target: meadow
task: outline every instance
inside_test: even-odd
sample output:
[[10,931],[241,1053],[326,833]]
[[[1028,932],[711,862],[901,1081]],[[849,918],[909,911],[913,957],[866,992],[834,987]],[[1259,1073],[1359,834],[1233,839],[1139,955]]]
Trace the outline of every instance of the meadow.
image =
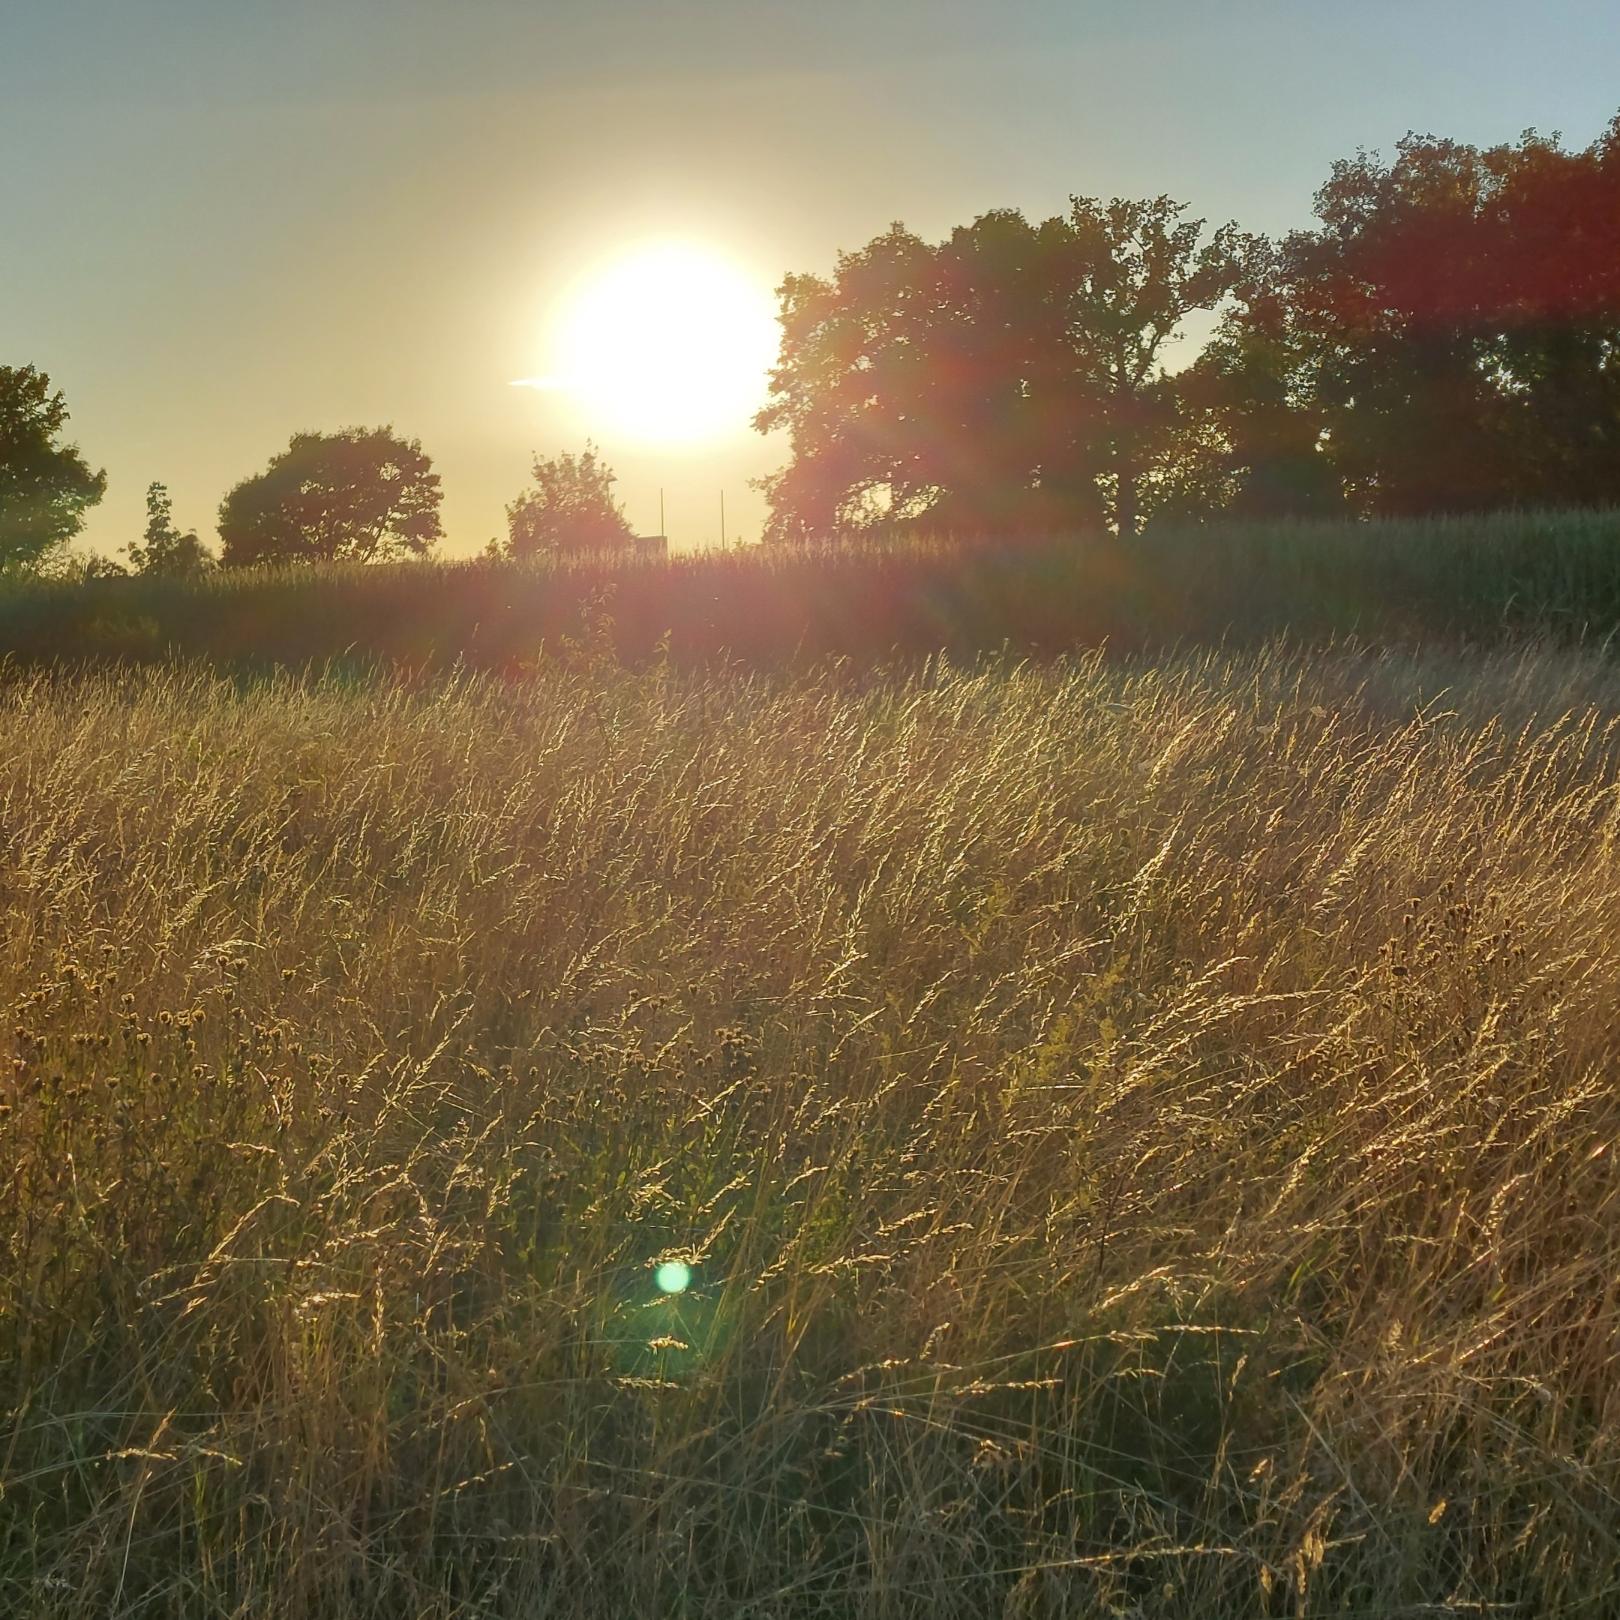
[[[0,1611],[25,1615],[648,1618],[1599,1615],[1620,1604],[1620,1097],[1620,671],[1572,639],[1374,648],[1341,640],[869,668],[707,668],[672,655],[620,662],[611,626],[489,671],[363,675],[348,666],[255,675],[191,664],[10,672],[0,692],[0,1041]],[[295,582],[195,586],[225,605]]]

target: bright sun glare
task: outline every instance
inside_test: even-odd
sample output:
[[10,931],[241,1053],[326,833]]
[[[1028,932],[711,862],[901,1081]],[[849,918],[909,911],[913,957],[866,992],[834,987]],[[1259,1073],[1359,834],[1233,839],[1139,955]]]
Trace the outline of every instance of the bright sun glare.
[[725,257],[691,244],[663,243],[635,249],[582,282],[560,308],[552,333],[553,372],[523,384],[569,394],[585,426],[612,436],[662,444],[695,443],[746,431],[753,413],[765,402],[768,372],[776,356],[778,333],[774,301],[765,287]]

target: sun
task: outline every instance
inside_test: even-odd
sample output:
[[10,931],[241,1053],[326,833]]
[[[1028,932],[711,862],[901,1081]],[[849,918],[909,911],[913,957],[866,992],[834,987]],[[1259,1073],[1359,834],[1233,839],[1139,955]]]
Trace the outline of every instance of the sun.
[[526,384],[568,394],[586,429],[610,438],[665,445],[694,444],[744,433],[764,400],[779,341],[775,305],[767,287],[725,256],[692,243],[658,242],[628,251],[584,279],[563,301],[556,315],[551,348],[556,362],[551,372]]

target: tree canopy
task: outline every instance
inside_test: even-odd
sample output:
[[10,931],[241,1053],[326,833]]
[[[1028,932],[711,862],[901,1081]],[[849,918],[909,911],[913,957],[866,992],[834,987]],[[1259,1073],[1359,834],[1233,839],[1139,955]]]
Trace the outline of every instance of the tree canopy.
[[776,537],[905,524],[1002,534],[1100,526],[1108,518],[1127,534],[1135,531],[1147,483],[1178,419],[1177,399],[1164,374],[1163,355],[1189,315],[1216,307],[1240,282],[1257,245],[1230,224],[1210,235],[1177,204],[1163,197],[1143,201],[1072,199],[1069,214],[1033,225],[1015,210],[989,213],[933,246],[897,225],[858,252],[840,256],[834,277],[789,276],[782,289],[783,342],[770,402],[756,421],[763,432],[785,427],[790,437],[790,464],[766,484]]
[[1337,164],[1315,201],[1319,228],[1295,233],[1267,253],[1259,273],[1243,285],[1210,345],[1179,380],[1186,399],[1216,427],[1218,508],[1245,515],[1346,510],[1364,516],[1451,513],[1524,505],[1603,505],[1620,501],[1620,119],[1592,147],[1576,152],[1530,131],[1516,144],[1482,150],[1431,136],[1407,136],[1389,163],[1367,154]]
[[69,417],[61,391],[52,391],[49,376],[31,366],[0,368],[0,567],[36,567],[72,538],[82,526],[87,511],[102,499],[106,486],[105,472],[93,471],[75,446],[58,442]]
[[1358,508],[1370,513],[1413,514],[1545,503],[1590,504],[1620,500],[1620,124],[1619,118],[1592,147],[1575,153],[1530,131],[1518,144],[1482,150],[1429,136],[1408,136],[1388,165],[1366,155],[1338,164],[1316,200],[1321,230],[1292,237],[1283,246],[1286,299],[1305,373],[1300,391],[1320,411],[1327,454]]
[[582,452],[532,458],[533,485],[507,506],[509,556],[523,558],[549,552],[597,549],[621,545],[631,540],[633,532],[612,492],[615,476],[594,445],[588,443]]
[[[1407,136],[1389,163],[1366,153],[1336,165],[1316,199],[1317,226],[1271,244],[1228,225],[1209,235],[1170,200],[1072,200],[1068,215],[1033,225],[1014,211],[990,213],[933,245],[898,226],[839,260],[832,277],[790,275],[781,288],[782,349],[760,429],[788,431],[789,464],[765,481],[773,537],[910,526],[996,533],[1112,526],[1128,537],[1144,516],[1416,515],[1534,504],[1596,505],[1620,502],[1620,119],[1584,151],[1529,131],[1517,144],[1481,149],[1430,136]],[[1204,351],[1171,372],[1177,330],[1200,311],[1217,315]]]
[[222,501],[218,524],[224,565],[239,566],[268,562],[371,561],[398,555],[426,553],[442,536],[440,480],[420,444],[383,428],[295,434],[286,450],[274,457],[265,471],[236,485]]

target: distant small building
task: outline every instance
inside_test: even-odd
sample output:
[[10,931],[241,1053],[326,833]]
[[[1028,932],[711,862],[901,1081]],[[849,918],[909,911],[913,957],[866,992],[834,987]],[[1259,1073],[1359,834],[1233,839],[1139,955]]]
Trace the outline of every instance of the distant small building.
[[630,544],[632,550],[638,557],[662,557],[667,555],[667,536],[661,535],[639,535],[631,537]]

